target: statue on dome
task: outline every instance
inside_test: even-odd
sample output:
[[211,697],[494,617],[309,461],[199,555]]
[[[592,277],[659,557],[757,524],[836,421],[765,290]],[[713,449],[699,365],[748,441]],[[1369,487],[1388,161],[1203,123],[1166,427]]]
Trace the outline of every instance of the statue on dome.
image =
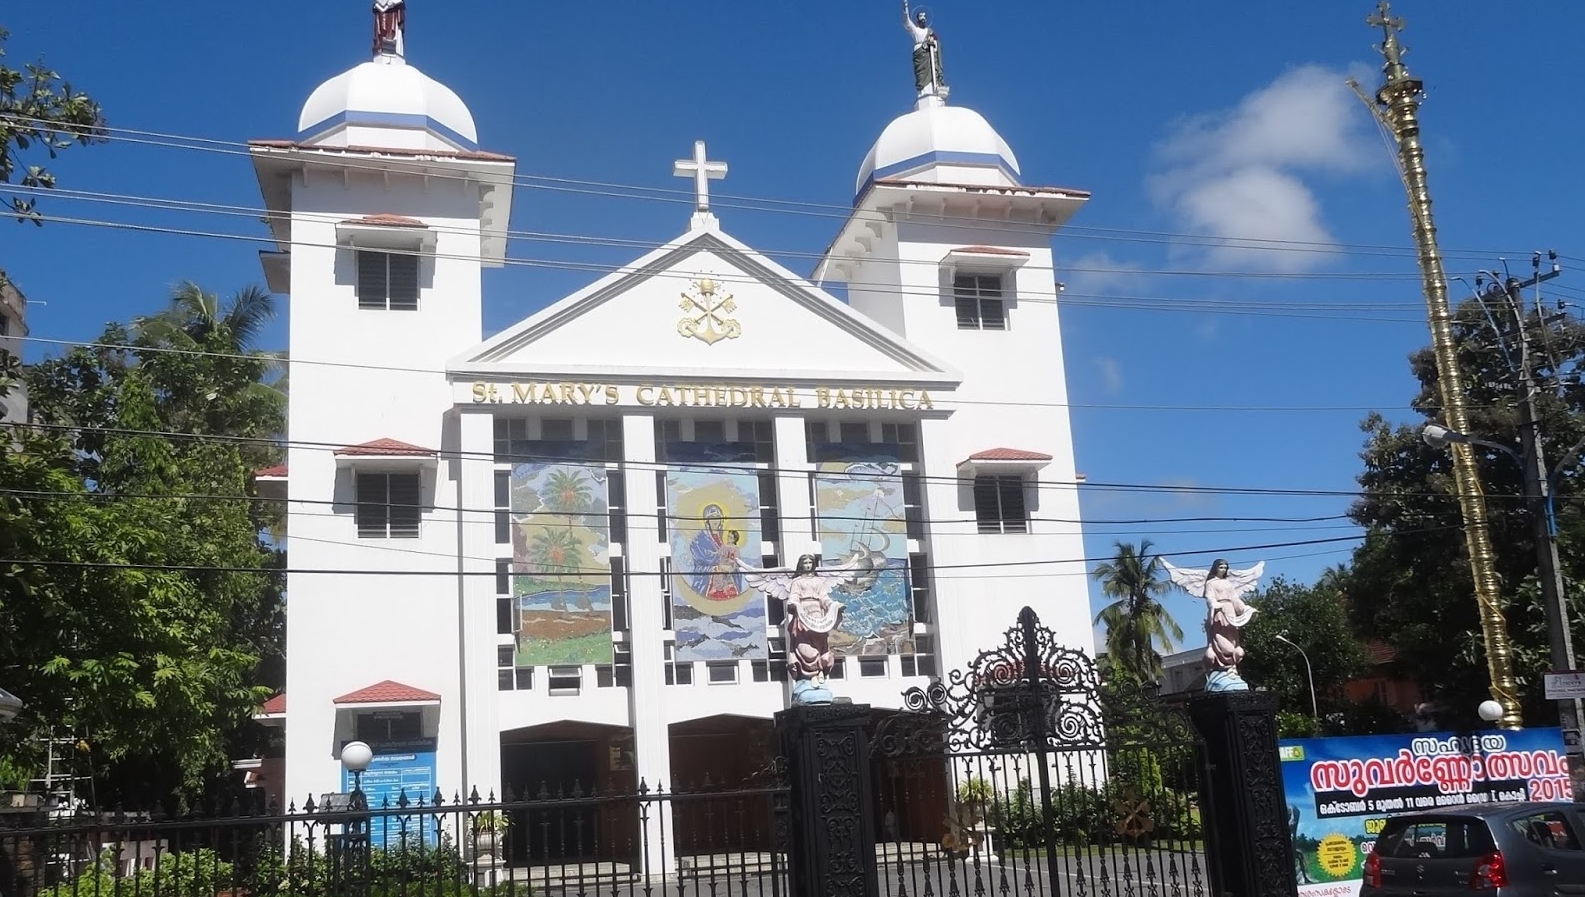
[[944,78],[941,59],[940,42],[937,32],[931,25],[926,11],[911,12],[908,0],[903,0],[904,24],[914,41],[913,64],[916,89],[921,97],[931,95],[945,98],[948,91]]
[[374,21],[374,30],[373,53],[377,56],[405,57],[405,20],[406,4],[405,0],[374,0],[373,7]]
[[789,671],[796,681],[792,690],[792,703],[797,704],[830,704],[834,696],[825,683],[836,661],[829,643],[830,633],[836,630],[843,620],[844,605],[830,597],[832,591],[852,578],[858,567],[852,562],[827,571],[819,571],[816,555],[806,554],[801,556],[793,570],[770,570],[753,567],[737,560],[750,586],[782,601],[785,608]]
[[1239,691],[1249,691],[1249,686],[1238,673],[1238,664],[1245,657],[1240,630],[1250,622],[1259,610],[1244,601],[1244,596],[1255,590],[1264,567],[1263,561],[1250,568],[1234,571],[1224,559],[1216,559],[1209,570],[1178,569],[1163,558],[1162,562],[1172,582],[1206,603],[1205,626],[1208,644],[1204,655],[1209,667],[1205,691],[1209,693]]

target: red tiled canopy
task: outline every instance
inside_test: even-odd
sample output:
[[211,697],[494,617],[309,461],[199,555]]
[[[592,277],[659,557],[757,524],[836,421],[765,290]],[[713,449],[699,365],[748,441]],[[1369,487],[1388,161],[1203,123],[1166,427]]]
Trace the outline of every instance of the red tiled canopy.
[[257,470],[254,473],[257,478],[282,478],[287,476],[288,472],[287,465],[282,464]]
[[1053,456],[1047,453],[1003,447],[998,447],[977,452],[969,456],[968,461],[1007,461],[1044,462],[1053,460]]
[[438,702],[441,695],[390,680],[385,680],[378,683],[333,699],[334,704],[354,704],[385,703],[402,704]]
[[286,694],[283,692],[270,697],[262,706],[259,712],[266,715],[284,714],[286,711]]
[[416,228],[424,228],[428,226],[418,219],[389,213],[380,213],[342,221],[343,224],[385,227]]
[[346,446],[335,450],[334,454],[338,456],[434,456],[438,454],[435,450],[388,438],[382,438],[361,444]]

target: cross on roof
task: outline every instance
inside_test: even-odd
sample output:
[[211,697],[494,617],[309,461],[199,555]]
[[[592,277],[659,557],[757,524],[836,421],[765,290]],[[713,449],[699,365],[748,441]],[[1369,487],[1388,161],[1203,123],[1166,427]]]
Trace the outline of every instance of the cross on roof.
[[696,211],[702,213],[709,212],[709,195],[708,180],[725,179],[728,172],[728,164],[723,162],[707,161],[705,141],[696,141],[692,159],[676,160],[674,167],[674,177],[692,177],[695,183],[696,199]]

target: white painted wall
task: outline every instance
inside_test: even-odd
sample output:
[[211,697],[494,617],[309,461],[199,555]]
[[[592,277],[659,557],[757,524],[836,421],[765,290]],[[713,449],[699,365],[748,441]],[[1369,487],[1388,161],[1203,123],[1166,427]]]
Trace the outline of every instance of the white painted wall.
[[[455,574],[459,562],[456,512],[428,510],[417,540],[359,540],[353,516],[353,472],[334,457],[334,448],[387,437],[434,449],[456,448],[460,439],[444,368],[447,359],[476,341],[481,329],[478,192],[465,181],[348,170],[344,178],[317,172],[305,181],[299,175],[292,186],[290,368],[293,401],[289,407],[289,557],[292,570],[377,570],[399,575],[289,574],[286,795],[295,800],[340,788],[333,698],[388,678],[442,695],[436,782],[446,795],[463,788],[459,750],[460,723],[458,594]],[[421,260],[418,311],[360,311],[355,297],[355,260],[352,250],[336,247],[336,221],[389,212],[423,220],[437,230],[435,257]],[[452,457],[443,459],[425,474],[424,497],[433,507],[459,507],[458,476],[481,469]]]

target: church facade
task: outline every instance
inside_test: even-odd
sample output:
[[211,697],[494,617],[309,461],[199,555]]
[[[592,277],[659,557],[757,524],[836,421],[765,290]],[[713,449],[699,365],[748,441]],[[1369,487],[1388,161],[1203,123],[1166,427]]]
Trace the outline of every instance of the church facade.
[[696,187],[693,213],[663,245],[482,342],[482,269],[509,263],[515,161],[484,149],[464,101],[404,58],[400,17],[377,16],[376,58],[328,81],[310,96],[291,139],[254,141],[251,151],[276,248],[261,257],[271,289],[291,296],[289,462],[258,474],[260,492],[286,501],[288,558],[287,687],[258,716],[285,731],[285,759],[274,786],[292,800],[345,790],[338,752],[352,739],[375,746],[370,796],[523,792],[572,783],[603,788],[753,777],[771,757],[771,715],[787,706],[799,670],[777,584],[806,555],[844,612],[828,643],[836,658],[827,686],[840,698],[897,710],[903,690],[932,682],[997,643],[1026,603],[1069,645],[1091,648],[1092,639],[1051,237],[1088,198],[1084,191],[1024,185],[1015,154],[977,112],[947,103],[939,77],[925,81],[913,109],[887,125],[858,172],[851,212],[813,272],[791,272],[735,238],[710,208],[710,183],[728,172],[699,146],[674,167]]

